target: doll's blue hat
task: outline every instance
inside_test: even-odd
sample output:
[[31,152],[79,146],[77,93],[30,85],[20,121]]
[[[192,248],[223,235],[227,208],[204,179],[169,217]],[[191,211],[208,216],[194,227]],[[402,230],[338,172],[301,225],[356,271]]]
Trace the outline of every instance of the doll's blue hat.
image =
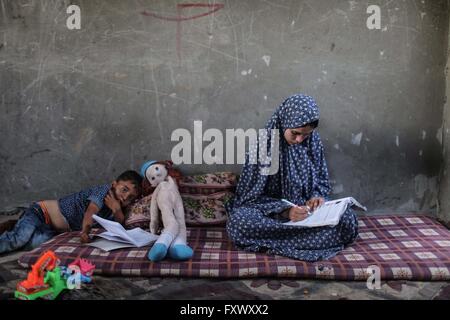
[[158,161],[152,160],[150,161],[148,161],[143,164],[141,168],[140,173],[143,178],[146,178],[146,172],[149,167],[157,162]]

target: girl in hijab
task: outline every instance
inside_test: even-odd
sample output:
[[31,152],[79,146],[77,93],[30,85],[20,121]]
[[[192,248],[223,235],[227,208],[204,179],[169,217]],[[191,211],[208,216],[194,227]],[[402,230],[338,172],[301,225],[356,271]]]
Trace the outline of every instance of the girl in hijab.
[[[308,210],[312,211],[323,203],[331,191],[323,145],[316,129],[319,121],[319,109],[313,98],[306,95],[299,94],[290,97],[281,104],[266,125],[266,131],[279,130],[280,136],[278,147],[280,152],[273,152],[275,158],[278,153],[279,168],[277,172],[271,175],[264,173],[264,165],[259,161],[249,161],[248,153],[234,198],[227,206],[229,217],[227,224],[228,235],[238,248],[249,251],[269,253],[306,261],[315,261],[328,259],[334,256],[355,240],[358,234],[357,217],[351,209],[347,208],[338,225],[310,228],[304,228],[282,224],[288,220],[299,221],[308,217]],[[273,136],[269,132],[267,146],[272,146]],[[281,200],[285,199],[298,206],[294,207]]]

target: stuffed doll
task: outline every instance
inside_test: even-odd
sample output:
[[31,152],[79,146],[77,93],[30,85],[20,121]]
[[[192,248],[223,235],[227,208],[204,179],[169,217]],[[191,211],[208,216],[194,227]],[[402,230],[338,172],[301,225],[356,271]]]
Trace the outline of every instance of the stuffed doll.
[[147,161],[141,168],[141,175],[146,178],[152,187],[156,187],[152,194],[150,212],[150,231],[156,235],[159,231],[161,220],[162,220],[163,229],[159,237],[150,250],[148,254],[149,261],[159,261],[163,259],[168,255],[171,258],[178,260],[189,260],[193,255],[193,251],[187,244],[186,233],[185,214],[182,200],[175,181],[168,173],[169,168],[166,162]]
[[[164,164],[168,171],[168,175],[172,177],[178,185],[182,179],[182,174],[180,171],[173,167],[173,162],[169,160],[164,160],[166,161],[158,161],[158,163],[163,164]],[[156,187],[152,187],[148,180],[144,178],[142,182],[142,193],[143,197],[145,197],[152,194]]]

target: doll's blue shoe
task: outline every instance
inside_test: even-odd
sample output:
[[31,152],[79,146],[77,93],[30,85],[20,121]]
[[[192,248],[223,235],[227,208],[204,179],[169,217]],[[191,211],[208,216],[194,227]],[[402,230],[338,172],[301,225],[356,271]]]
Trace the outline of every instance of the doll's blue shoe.
[[189,246],[181,244],[176,245],[172,246],[169,249],[169,255],[172,259],[179,260],[189,260],[193,255],[193,251]]
[[152,247],[147,256],[150,261],[156,262],[161,260],[164,259],[167,254],[168,249],[167,246],[161,243],[155,243]]

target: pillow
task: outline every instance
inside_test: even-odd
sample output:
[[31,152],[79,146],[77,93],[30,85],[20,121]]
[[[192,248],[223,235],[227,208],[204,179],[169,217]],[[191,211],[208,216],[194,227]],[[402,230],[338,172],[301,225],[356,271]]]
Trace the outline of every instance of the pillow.
[[183,202],[185,213],[186,226],[225,226],[227,219],[227,214],[225,208],[225,204],[235,195],[230,191],[222,191],[213,194],[205,195],[183,194],[181,195]]
[[[175,169],[173,169],[171,176],[178,180],[178,186],[182,198],[185,211],[185,220],[187,226],[212,226],[225,225],[227,218],[225,208],[225,204],[234,196],[234,192],[237,182],[237,176],[230,172],[220,172],[189,176],[183,176]],[[150,217],[151,193],[155,190],[150,185],[146,179],[143,180],[147,185],[147,190],[143,192],[144,196],[134,204],[130,206],[126,213],[125,221],[124,225],[126,229],[131,229],[137,227],[144,229],[149,229]]]
[[[225,205],[234,195],[232,191],[223,191],[208,195],[181,194],[182,199],[185,212],[185,222],[187,226],[223,226],[226,224],[227,216]],[[139,227],[145,230],[149,230],[150,217],[151,195],[142,198],[134,204],[130,206],[126,213],[124,227],[127,229],[131,229]]]
[[188,176],[184,176],[179,179],[179,190],[181,194],[198,194],[207,195],[212,194],[223,191],[234,191],[236,187],[237,183],[237,177],[234,173],[228,172],[219,172],[215,173],[211,173],[199,175]]
[[139,227],[145,230],[149,230],[150,216],[151,195],[142,198],[127,208],[125,215],[125,220],[124,225],[125,229],[131,229]]

